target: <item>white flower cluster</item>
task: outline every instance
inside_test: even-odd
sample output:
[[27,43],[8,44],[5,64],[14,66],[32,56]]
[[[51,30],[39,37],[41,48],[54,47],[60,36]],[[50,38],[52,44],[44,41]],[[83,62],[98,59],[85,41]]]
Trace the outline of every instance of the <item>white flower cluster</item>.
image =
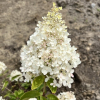
[[2,71],[6,69],[8,67],[2,62],[0,62],[0,74],[2,74]]
[[[59,87],[63,86],[61,85],[68,86],[69,88],[71,87],[71,83],[73,83],[73,78],[72,80],[74,69],[81,63],[78,52],[77,54],[76,52],[76,48],[75,47],[70,45],[71,38],[68,38],[69,33],[66,31],[67,26],[65,26],[65,22],[62,20],[62,16],[58,11],[62,9],[61,7],[57,8],[54,2],[53,7],[49,13],[48,11],[47,17],[43,17],[43,21],[41,22],[39,21],[35,30],[35,33],[30,36],[30,40],[28,42],[27,40],[27,45],[22,48],[21,55],[21,64],[22,62],[21,72],[23,72],[26,79],[25,78],[25,82],[27,81],[31,81],[31,78],[34,77],[44,74],[46,77],[45,82],[46,82],[50,79],[48,78],[53,78],[54,80],[54,81],[51,85]],[[58,80],[60,81],[57,81]]]
[[[22,73],[20,71],[17,70],[13,70],[11,73],[10,76],[9,80],[11,80],[14,81],[15,80],[15,81],[18,81],[19,80],[19,81],[23,81]],[[14,78],[14,80],[11,79]],[[15,77],[15,78],[14,77]]]
[[61,100],[76,100],[74,93],[70,91],[71,92],[63,92],[57,95],[58,99]]
[[3,96],[0,96],[0,100],[6,100],[1,97]]

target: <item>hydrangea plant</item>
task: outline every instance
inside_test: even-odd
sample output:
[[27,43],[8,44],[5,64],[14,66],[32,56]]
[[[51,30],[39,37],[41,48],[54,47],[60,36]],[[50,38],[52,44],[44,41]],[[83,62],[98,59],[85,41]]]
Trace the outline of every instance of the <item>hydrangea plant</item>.
[[[39,21],[36,28],[35,27],[35,32],[31,35],[29,40],[27,41],[27,45],[23,46],[20,57],[21,57],[21,62],[22,64],[20,68],[21,72],[20,72],[16,70],[12,71],[9,79],[12,81],[17,81],[18,85],[19,84],[18,81],[20,81],[20,83],[23,87],[31,85],[31,90],[26,92],[24,91],[20,91],[20,96],[18,96],[18,95],[19,91],[14,92],[17,96],[16,98],[12,98],[11,100],[76,100],[74,93],[70,91],[71,92],[63,92],[59,94],[56,96],[55,94],[58,88],[62,86],[66,86],[70,88],[71,88],[71,84],[75,81],[73,81],[74,74],[73,76],[74,70],[81,62],[79,56],[80,55],[76,52],[77,48],[73,46],[72,47],[70,43],[71,39],[69,37],[68,39],[69,34],[67,31],[67,27],[64,20],[62,20],[62,14],[58,12],[63,9],[61,8],[63,7],[56,7],[56,5],[57,4],[53,3],[53,7],[48,13],[46,17],[43,17],[43,21]],[[46,89],[48,86],[51,91],[51,94],[47,94]],[[1,73],[4,67],[1,67],[0,65],[0,71]],[[11,98],[11,95],[5,95]]]
[[[21,72],[23,72],[25,77],[25,81],[32,81],[32,77],[36,77],[40,75],[44,75],[45,77],[45,82],[46,82],[51,78],[53,79],[53,83],[50,84],[54,87],[56,87],[54,86],[61,87],[62,85],[66,86],[71,87],[71,83],[73,83],[73,79],[70,77],[73,77],[74,68],[76,68],[78,64],[80,64],[79,54],[77,53],[76,52],[76,48],[75,47],[70,45],[71,38],[68,38],[69,33],[67,31],[67,26],[65,26],[65,22],[62,19],[62,15],[58,11],[62,9],[61,7],[57,8],[54,2],[53,7],[49,13],[48,11],[47,17],[43,17],[43,21],[41,22],[39,21],[35,30],[34,34],[31,35],[29,41],[27,41],[27,45],[26,45],[22,48],[21,55],[21,64],[22,62]],[[30,77],[31,76],[31,79]]]

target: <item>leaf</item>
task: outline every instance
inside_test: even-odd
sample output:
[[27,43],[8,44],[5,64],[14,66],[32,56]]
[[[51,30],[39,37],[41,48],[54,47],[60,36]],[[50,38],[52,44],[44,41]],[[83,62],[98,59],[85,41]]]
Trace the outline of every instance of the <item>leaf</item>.
[[41,91],[43,89],[44,85],[43,84],[39,86],[36,90]]
[[41,96],[40,95],[40,100],[47,100],[45,97]]
[[20,99],[22,97],[24,93],[21,93],[19,96]]
[[[24,91],[22,90],[15,90],[14,93],[9,92],[3,97],[9,97],[11,99],[9,100],[19,100],[19,99],[24,93]],[[16,99],[16,98],[17,98],[18,99]]]
[[34,90],[33,91],[29,91],[23,94],[23,96],[19,99],[22,100],[28,100],[30,98],[34,98],[40,96],[40,93],[38,91]]
[[8,83],[8,81],[5,81],[3,84],[2,91],[7,87]]
[[16,89],[14,92],[14,96],[18,97],[18,91]]
[[18,77],[19,76],[21,75],[17,75],[13,77],[12,77],[11,81],[12,81]]
[[25,83],[23,83],[20,85],[26,89],[28,89],[31,85],[31,83],[27,82]]
[[10,92],[9,92],[3,97],[6,98],[4,97],[9,97],[10,96]]
[[31,88],[33,90],[39,87],[44,81],[44,77],[45,76],[41,75],[37,77],[33,80],[33,82]]
[[24,93],[24,91],[22,90],[17,90],[19,91],[15,90],[14,92],[14,96],[18,97],[17,98],[22,96]]
[[59,100],[55,95],[51,94],[47,95],[48,100]]
[[9,78],[11,76],[9,75],[5,77]]
[[38,100],[40,100],[40,97],[35,98]]
[[53,83],[53,79],[51,77],[46,84],[47,84],[47,85],[50,89],[52,93],[56,93],[57,89],[57,87],[54,87],[49,84]]
[[22,94],[23,93],[25,92],[22,90],[18,90],[18,96]]
[[9,97],[11,99],[15,99],[16,100],[16,96],[15,96],[11,94],[6,97]]
[[22,83],[21,86],[24,87],[28,87],[32,84],[28,82],[24,83]]

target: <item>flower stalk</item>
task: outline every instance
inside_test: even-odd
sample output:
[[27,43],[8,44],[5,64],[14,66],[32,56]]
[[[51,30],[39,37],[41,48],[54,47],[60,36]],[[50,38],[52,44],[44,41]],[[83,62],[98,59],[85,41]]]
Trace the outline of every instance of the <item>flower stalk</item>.
[[46,87],[46,82],[44,81],[43,93],[44,98],[45,97]]

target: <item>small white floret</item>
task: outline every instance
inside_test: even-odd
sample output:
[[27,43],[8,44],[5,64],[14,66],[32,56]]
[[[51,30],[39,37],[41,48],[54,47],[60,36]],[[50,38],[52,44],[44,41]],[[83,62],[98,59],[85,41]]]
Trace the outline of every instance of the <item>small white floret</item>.
[[2,74],[2,70],[3,71],[8,67],[2,62],[0,62],[0,74]]

